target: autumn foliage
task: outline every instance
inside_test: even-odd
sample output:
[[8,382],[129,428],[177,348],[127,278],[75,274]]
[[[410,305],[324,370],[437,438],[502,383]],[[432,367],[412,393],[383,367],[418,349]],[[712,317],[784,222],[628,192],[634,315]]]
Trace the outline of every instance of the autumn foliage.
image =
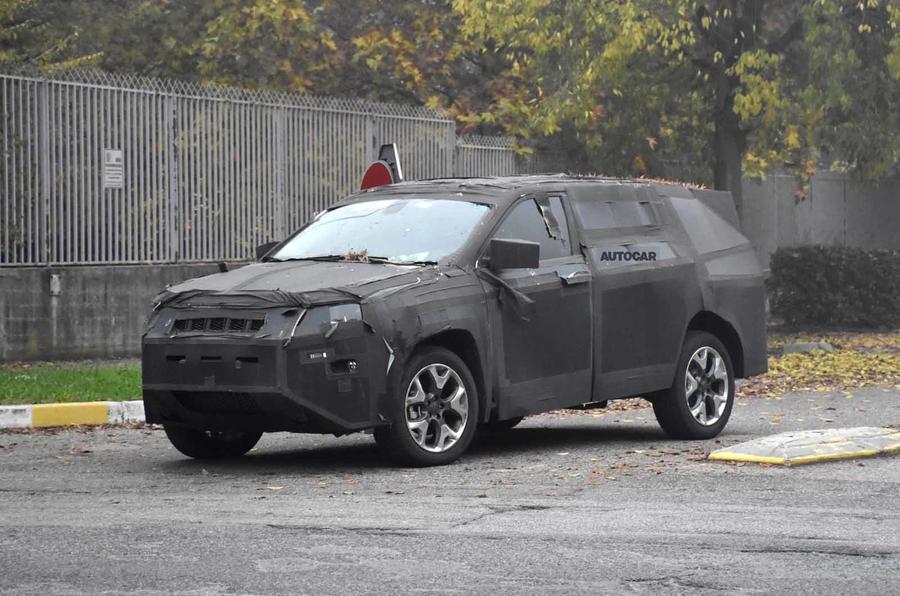
[[445,109],[457,119],[461,132],[515,135],[523,152],[540,151],[545,169],[689,179],[732,191],[740,201],[742,174],[763,175],[774,168],[791,170],[805,181],[816,168],[830,168],[873,179],[896,173],[900,147],[900,5],[897,0],[618,0],[614,2],[534,0],[121,0],[0,0],[0,60],[27,61],[47,69],[83,66],[236,85],[418,104]]

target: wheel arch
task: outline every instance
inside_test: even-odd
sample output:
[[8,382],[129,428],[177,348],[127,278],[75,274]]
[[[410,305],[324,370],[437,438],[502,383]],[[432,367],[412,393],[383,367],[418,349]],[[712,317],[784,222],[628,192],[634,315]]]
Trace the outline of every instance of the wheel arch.
[[434,334],[425,338],[418,343],[414,351],[427,346],[441,347],[452,352],[462,359],[470,371],[474,379],[479,398],[480,408],[478,419],[484,422],[490,399],[487,394],[484,369],[477,343],[472,333],[464,329],[449,329]]
[[687,331],[703,331],[712,334],[722,342],[729,354],[737,378],[742,378],[744,374],[744,351],[740,336],[735,328],[726,320],[713,312],[704,310],[696,313],[687,326]]

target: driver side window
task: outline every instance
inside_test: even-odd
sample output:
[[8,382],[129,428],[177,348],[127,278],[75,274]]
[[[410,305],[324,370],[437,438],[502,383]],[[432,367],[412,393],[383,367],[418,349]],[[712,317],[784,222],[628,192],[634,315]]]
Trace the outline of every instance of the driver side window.
[[494,238],[523,240],[538,243],[540,247],[540,259],[545,260],[571,255],[568,228],[560,197],[554,196],[540,199],[529,198],[515,205],[494,235]]

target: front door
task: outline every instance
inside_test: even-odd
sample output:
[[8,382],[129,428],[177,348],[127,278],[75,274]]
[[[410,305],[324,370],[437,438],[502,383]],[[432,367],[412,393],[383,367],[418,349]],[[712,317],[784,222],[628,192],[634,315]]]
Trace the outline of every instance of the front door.
[[534,302],[525,306],[516,303],[507,290],[497,288],[500,295],[493,312],[495,360],[499,377],[497,384],[499,414],[502,419],[590,402],[592,375],[592,343],[591,274],[583,256],[573,245],[564,193],[556,192],[523,197],[509,212],[494,234],[494,238],[526,240],[539,243],[541,255],[538,269],[506,269],[496,273],[509,286]]

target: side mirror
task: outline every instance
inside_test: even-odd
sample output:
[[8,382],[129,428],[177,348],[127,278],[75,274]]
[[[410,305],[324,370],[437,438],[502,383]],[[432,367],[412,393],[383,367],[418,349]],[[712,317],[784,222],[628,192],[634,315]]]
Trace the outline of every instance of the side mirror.
[[256,260],[260,260],[267,254],[276,246],[280,243],[277,241],[271,241],[260,245],[256,247],[255,252],[255,256]]
[[539,264],[540,252],[540,245],[535,242],[520,240],[494,238],[490,243],[490,255],[489,268],[496,271],[507,269],[538,268]]

